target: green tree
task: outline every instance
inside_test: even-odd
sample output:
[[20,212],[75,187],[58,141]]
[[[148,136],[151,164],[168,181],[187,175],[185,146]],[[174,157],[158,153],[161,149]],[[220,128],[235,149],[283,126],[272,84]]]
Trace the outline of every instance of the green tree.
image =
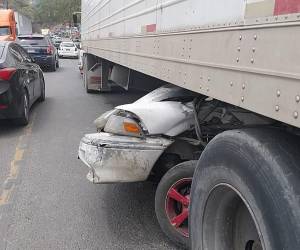
[[73,12],[78,11],[80,11],[81,7],[81,0],[51,0],[53,1],[45,0],[39,0],[38,4],[36,5],[35,14],[35,21],[36,21],[44,25],[52,25],[67,22],[71,22],[72,20],[72,16]]
[[9,8],[14,9],[14,10],[19,12],[24,15],[29,17],[29,18],[33,19],[35,14],[35,10],[30,0],[9,0],[8,3]]

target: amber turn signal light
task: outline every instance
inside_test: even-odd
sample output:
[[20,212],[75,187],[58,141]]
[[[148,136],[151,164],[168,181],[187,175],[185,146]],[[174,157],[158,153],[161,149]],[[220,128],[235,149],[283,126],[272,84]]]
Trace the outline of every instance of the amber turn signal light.
[[140,133],[140,129],[138,125],[134,123],[126,122],[123,123],[124,129],[126,132],[135,133]]

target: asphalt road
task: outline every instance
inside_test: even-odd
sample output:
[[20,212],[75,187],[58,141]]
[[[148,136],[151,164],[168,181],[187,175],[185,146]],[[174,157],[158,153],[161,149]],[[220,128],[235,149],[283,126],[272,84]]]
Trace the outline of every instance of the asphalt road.
[[93,185],[86,180],[87,169],[77,158],[77,151],[79,142],[84,133],[94,132],[93,120],[100,114],[116,105],[131,102],[137,99],[142,93],[124,93],[86,94],[77,69],[77,60],[61,60],[61,68],[55,73],[45,72],[46,86],[46,99],[45,103],[39,103],[32,108],[30,124],[24,128],[16,127],[6,122],[1,122],[0,127],[0,249],[173,249],[177,249],[162,233],[156,220],[154,212],[154,200],[155,186],[150,183],[103,185]]

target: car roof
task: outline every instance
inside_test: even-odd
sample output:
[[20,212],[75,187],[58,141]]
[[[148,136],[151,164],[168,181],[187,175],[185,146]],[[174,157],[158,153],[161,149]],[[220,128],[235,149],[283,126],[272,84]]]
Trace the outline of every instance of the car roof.
[[4,49],[2,51],[2,55],[1,53],[0,57],[1,59],[4,54],[4,52],[10,44],[18,44],[16,42],[12,41],[0,41],[0,48]]
[[4,47],[13,42],[9,41],[0,41],[0,47]]
[[12,44],[16,44],[15,42],[11,41],[0,41],[0,68],[2,68],[2,65],[5,60],[6,55],[6,51],[7,51],[9,45]]
[[46,36],[39,34],[29,34],[27,35],[19,35],[18,38],[32,38],[30,37],[35,38],[43,38]]
[[60,44],[74,44],[74,42],[72,41],[64,41]]

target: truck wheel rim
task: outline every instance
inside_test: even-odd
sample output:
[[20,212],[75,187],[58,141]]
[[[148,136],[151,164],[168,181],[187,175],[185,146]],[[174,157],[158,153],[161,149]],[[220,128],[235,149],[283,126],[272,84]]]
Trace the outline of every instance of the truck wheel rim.
[[203,229],[202,234],[203,244],[205,249],[241,250],[265,250],[262,234],[260,230],[255,216],[249,204],[237,189],[228,184],[223,183],[215,186],[211,191],[205,205],[205,210],[203,216]]
[[188,224],[189,209],[190,199],[190,193],[192,178],[184,178],[179,180],[170,187],[167,193],[165,203],[165,211],[170,223],[176,231],[185,237],[189,237]]

